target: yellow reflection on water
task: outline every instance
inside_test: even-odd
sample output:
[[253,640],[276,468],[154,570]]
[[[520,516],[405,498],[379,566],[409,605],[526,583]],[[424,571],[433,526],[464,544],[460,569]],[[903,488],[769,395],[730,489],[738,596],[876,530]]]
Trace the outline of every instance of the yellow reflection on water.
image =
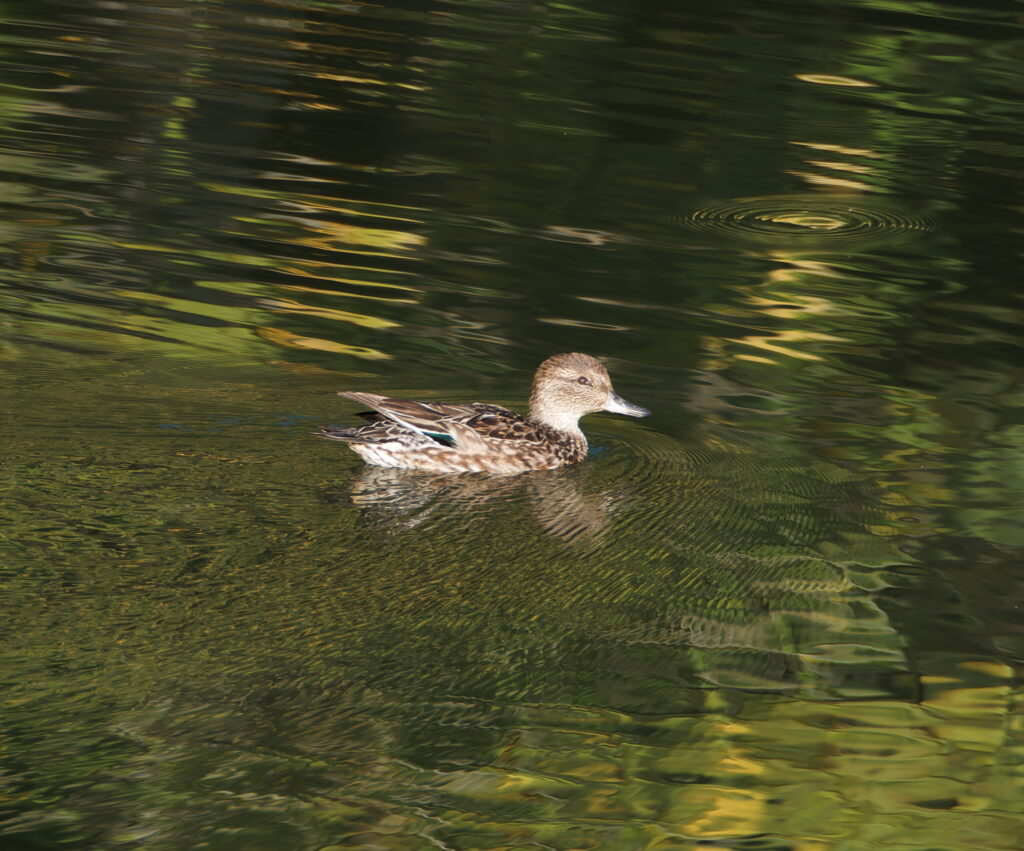
[[307,337],[282,329],[263,327],[255,331],[262,338],[270,342],[290,348],[303,349],[310,349],[347,355],[372,360],[391,359],[391,355],[381,351],[366,347],[354,346],[320,338]]
[[[842,279],[843,275],[833,266],[822,261],[805,259],[772,251],[771,258],[782,265],[767,272],[761,285],[749,288],[744,302],[751,311],[750,324],[761,329],[766,323],[752,317],[757,316],[769,317],[773,320],[798,321],[800,326],[783,329],[765,330],[739,337],[723,338],[705,344],[709,351],[714,351],[713,368],[720,369],[725,361],[729,360],[778,365],[777,355],[808,362],[820,362],[826,360],[822,355],[806,350],[810,345],[822,343],[845,343],[851,341],[846,336],[811,329],[807,323],[815,323],[821,327],[823,317],[842,314],[848,310],[841,304],[820,294],[805,294],[797,290],[811,278]],[[732,351],[728,343],[760,350],[757,354],[745,350]],[[799,218],[806,227],[805,216],[794,214],[793,218]],[[823,226],[827,228],[830,219],[826,218]]]
[[398,251],[406,251],[426,244],[426,238],[416,233],[398,230],[370,228],[348,224],[302,219],[298,221],[308,230],[319,235],[294,240],[295,244],[324,249],[334,249],[337,242]]
[[847,342],[846,338],[824,333],[795,329],[775,332],[767,336],[748,335],[741,338],[726,338],[731,342],[747,345],[771,353],[778,354],[793,358],[810,361],[823,361],[822,357],[813,353],[799,350],[793,346],[798,344],[824,342]]
[[816,150],[843,154],[853,156],[860,156],[874,158],[881,158],[882,154],[876,152],[866,148],[854,148],[838,144],[800,141],[793,141],[789,144],[806,147]]
[[829,168],[841,171],[849,171],[859,173],[871,173],[875,170],[869,166],[828,160],[807,160],[809,165],[825,168]]
[[702,787],[687,795],[687,806],[697,806],[702,812],[698,817],[681,825],[680,829],[684,834],[702,839],[712,839],[761,833],[765,820],[766,794],[759,792],[723,787]]
[[876,87],[877,84],[865,80],[849,77],[837,75],[819,74],[797,74],[793,77],[802,81],[823,85],[847,87]]
[[794,213],[771,216],[770,221],[792,225],[810,229],[825,230],[832,230],[844,227],[846,223],[843,220],[827,216],[802,213]]
[[791,283],[801,281],[807,272],[814,275],[836,278],[843,277],[834,267],[823,261],[803,259],[778,252],[773,252],[771,256],[775,260],[786,265],[770,271],[765,278],[767,284]]
[[[303,208],[310,210],[320,210],[349,215],[421,224],[422,220],[408,217],[402,213],[422,212],[424,208],[416,208],[402,205],[364,200],[333,198],[328,196],[286,192],[278,189],[262,189],[257,187],[215,183],[200,183],[199,186],[210,191],[239,196],[257,198],[278,202],[294,209]],[[363,208],[378,209],[382,212],[371,212]]]
[[566,326],[594,330],[617,331],[626,331],[631,330],[631,326],[602,323],[567,318],[547,317],[539,317],[538,321],[547,324]]
[[786,173],[801,178],[814,185],[830,187],[846,190],[863,191],[875,191],[875,187],[859,181],[795,170],[787,170]]
[[430,87],[397,81],[387,81],[366,77],[356,77],[348,75],[335,74],[319,71],[310,74],[313,78],[341,82],[347,82],[359,84],[400,88],[413,91],[428,91]]
[[277,312],[285,312],[330,319],[346,322],[369,328],[384,329],[399,327],[399,323],[389,320],[326,307],[321,308],[303,304],[299,302],[287,299],[260,299],[259,304],[264,308]]
[[[322,295],[364,299],[384,302],[390,304],[413,304],[417,303],[415,299],[403,298],[397,298],[354,292],[347,290],[328,289],[301,285],[290,285],[279,285],[278,289]],[[410,288],[393,285],[343,278],[333,278],[325,276],[315,276],[293,267],[283,270],[297,276],[313,277],[324,280],[370,287],[379,287],[416,292]]]
[[753,295],[747,300],[750,304],[759,309],[765,314],[778,318],[788,319],[805,318],[809,315],[833,313],[836,306],[829,300],[818,296],[806,295],[798,295],[788,296],[784,299]]

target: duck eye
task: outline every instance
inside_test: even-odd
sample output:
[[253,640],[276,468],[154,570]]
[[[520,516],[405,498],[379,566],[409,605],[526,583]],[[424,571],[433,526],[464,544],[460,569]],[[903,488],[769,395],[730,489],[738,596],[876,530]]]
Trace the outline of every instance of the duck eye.
[[576,383],[583,385],[590,385],[590,380],[585,376],[581,376],[576,379]]

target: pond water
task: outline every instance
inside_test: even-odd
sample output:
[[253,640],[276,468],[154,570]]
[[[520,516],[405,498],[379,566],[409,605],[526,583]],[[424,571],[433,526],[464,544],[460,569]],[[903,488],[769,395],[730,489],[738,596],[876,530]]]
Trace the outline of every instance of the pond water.
[[[1020,848],[1024,829],[1024,561],[1024,303],[1020,282],[1024,210],[1024,21],[1019,3],[861,0],[701,3],[495,0],[0,0],[0,490],[3,849],[670,849],[971,851]],[[623,396],[654,411],[645,421],[599,414],[585,419],[592,457],[569,470],[512,477],[435,477],[364,467],[346,447],[312,435],[323,424],[353,423],[358,406],[335,395],[341,389],[524,407],[534,366],[560,350],[602,356]]]

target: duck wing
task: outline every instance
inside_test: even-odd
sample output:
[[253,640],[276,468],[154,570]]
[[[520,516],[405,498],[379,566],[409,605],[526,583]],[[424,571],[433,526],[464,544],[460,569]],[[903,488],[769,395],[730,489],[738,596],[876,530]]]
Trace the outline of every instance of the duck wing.
[[496,405],[477,403],[464,404],[423,402],[386,397],[370,393],[343,391],[338,394],[366,405],[382,416],[411,430],[435,439],[444,438],[462,443],[469,437],[505,439],[529,439],[536,430],[536,426],[520,414]]

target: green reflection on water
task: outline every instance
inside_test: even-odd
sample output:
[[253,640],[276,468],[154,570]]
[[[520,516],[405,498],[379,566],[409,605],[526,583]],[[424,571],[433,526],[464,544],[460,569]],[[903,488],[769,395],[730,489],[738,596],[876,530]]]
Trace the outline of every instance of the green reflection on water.
[[[884,2],[767,9],[760,3],[690,11],[660,4],[375,6],[223,3],[7,4],[0,42],[0,368],[4,369],[0,522],[0,590],[5,616],[3,843],[24,848],[656,848],[1015,849],[1023,832],[1020,670],[1022,460],[1018,260],[1020,21],[999,8]],[[334,393],[344,388],[523,405],[534,364],[559,349],[606,355],[618,387],[656,412],[644,423],[589,418],[595,456],[577,469],[506,479],[430,477],[370,469],[309,432],[354,414]]]

